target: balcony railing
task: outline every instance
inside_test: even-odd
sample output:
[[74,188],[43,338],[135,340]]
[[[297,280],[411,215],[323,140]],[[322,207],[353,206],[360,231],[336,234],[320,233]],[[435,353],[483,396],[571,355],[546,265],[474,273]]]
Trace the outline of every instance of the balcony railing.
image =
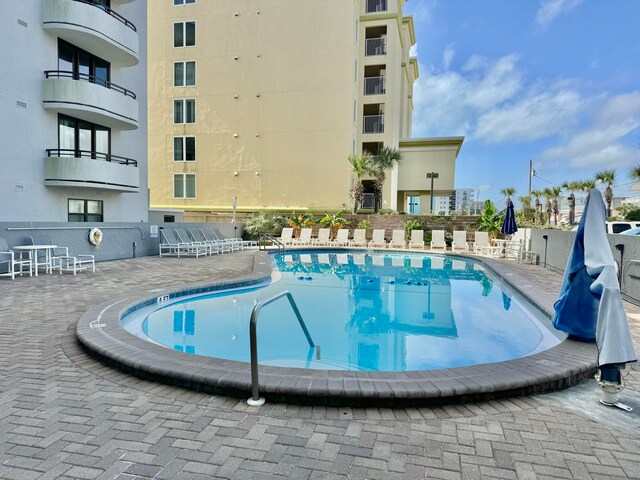
[[386,55],[386,39],[381,37],[379,38],[370,38],[366,39],[365,56],[369,56]]
[[372,95],[385,94],[385,76],[377,76],[375,77],[365,77],[364,88],[364,95]]
[[[104,11],[111,16],[130,28],[134,31],[137,32],[135,25],[122,16],[105,5],[98,2],[94,0],[73,0],[78,2],[83,3],[94,6]],[[386,0],[382,0],[386,2]]]
[[128,158],[105,153],[82,150],[68,149],[47,149],[46,151],[48,157],[65,157],[84,158],[96,160],[100,160],[113,163],[118,163],[124,165],[130,165],[136,167],[138,166],[138,161]]
[[363,117],[363,133],[384,133],[384,115],[371,115]]
[[87,81],[121,93],[133,99],[137,99],[135,93],[125,88],[106,80],[87,74],[68,71],[53,71],[49,70],[44,72],[47,79],[52,78],[69,78],[75,80]]
[[387,0],[366,0],[366,13],[379,12],[386,12],[387,10]]

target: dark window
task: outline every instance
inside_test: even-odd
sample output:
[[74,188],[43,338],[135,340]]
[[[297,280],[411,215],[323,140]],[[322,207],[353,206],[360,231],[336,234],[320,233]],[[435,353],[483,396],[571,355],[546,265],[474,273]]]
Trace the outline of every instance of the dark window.
[[195,46],[195,21],[184,22],[174,23],[174,47],[184,47]]
[[167,223],[174,223],[175,221],[175,215],[164,215],[164,222]]
[[74,118],[59,114],[59,139],[58,146],[61,156],[71,156],[78,157],[90,155],[92,158],[105,159],[110,153],[110,129],[102,126]]
[[68,222],[103,222],[103,201],[99,200],[73,199],[68,199]]
[[195,137],[174,137],[174,161],[195,161]]
[[105,86],[110,80],[110,63],[61,39],[58,39],[58,67],[59,71],[73,72],[73,78],[77,80],[87,81]]
[[196,0],[174,0],[174,5],[179,5],[190,4],[194,4]]

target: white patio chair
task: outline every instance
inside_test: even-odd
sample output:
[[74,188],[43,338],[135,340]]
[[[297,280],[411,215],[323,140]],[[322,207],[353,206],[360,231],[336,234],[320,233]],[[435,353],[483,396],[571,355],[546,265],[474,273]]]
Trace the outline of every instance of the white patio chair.
[[488,232],[476,231],[475,234],[475,240],[473,244],[474,254],[485,254],[490,256],[494,256],[499,253],[500,247],[492,246],[490,243]]
[[354,247],[359,247],[357,246],[365,247],[367,246],[366,235],[366,229],[354,229],[353,238],[349,243],[349,246]]
[[277,239],[285,246],[289,245],[292,243],[293,239],[293,228],[291,227],[287,227],[283,228],[280,237]]
[[94,255],[77,255],[73,256],[65,256],[59,257],[59,263],[58,268],[60,275],[64,272],[69,272],[75,275],[79,271],[90,269],[95,273],[95,260]]
[[404,230],[394,229],[392,232],[392,238],[388,245],[388,248],[405,248],[406,246]]
[[349,244],[349,240],[348,236],[349,234],[349,230],[347,229],[339,229],[336,236],[336,239],[331,242],[332,247],[333,246],[348,246]]
[[218,240],[208,240],[200,229],[186,229],[191,239],[196,242],[200,242],[208,246],[210,255],[215,254],[221,253],[230,252],[230,246]]
[[207,248],[203,246],[195,246],[191,244],[180,241],[172,229],[163,228],[161,231],[161,241],[159,247],[159,256],[167,255],[186,256],[194,255],[198,257],[201,255],[206,255]]
[[299,238],[295,239],[292,240],[292,245],[296,245],[300,246],[305,245],[310,245],[311,243],[311,239],[312,229],[310,228],[302,228],[300,232],[300,234]]
[[330,241],[330,228],[320,228],[318,231],[318,237],[312,240],[312,244],[319,246],[325,246],[329,245]]
[[469,245],[467,241],[467,231],[453,231],[452,252],[461,251],[465,252],[469,252]]
[[4,238],[0,237],[0,265],[6,265],[6,272],[0,274],[0,276],[10,276],[12,280],[15,279],[15,275],[21,275],[28,270],[29,275],[32,276],[32,263],[27,251],[19,252],[15,252],[10,250],[6,241]]
[[214,228],[200,228],[201,231],[205,237],[207,241],[217,241],[222,243],[228,246],[231,252],[239,251],[243,248],[242,244],[242,240],[237,238],[227,238],[219,234],[219,232]]
[[387,247],[387,243],[385,239],[385,229],[373,229],[372,240],[368,244],[369,247],[378,247],[385,248]]
[[[47,250],[48,251],[40,250],[36,252],[35,258],[32,258],[34,269],[37,269],[40,265],[44,266],[46,271],[51,274],[53,268],[59,266],[59,261],[62,256],[69,256],[68,247],[60,246],[55,247]],[[46,234],[30,235],[29,238],[31,245],[54,245],[53,241],[50,235]]]
[[432,230],[432,239],[430,243],[430,250],[439,249],[446,251],[445,230]]
[[[212,246],[211,242],[197,240],[187,233],[187,231],[183,229],[174,229],[175,235],[179,242],[194,247],[201,247],[204,249],[205,255],[212,254],[214,249]],[[215,247],[215,253],[218,253],[218,249]]]
[[409,243],[409,248],[418,248],[425,249],[424,234],[424,230],[411,230],[411,237]]

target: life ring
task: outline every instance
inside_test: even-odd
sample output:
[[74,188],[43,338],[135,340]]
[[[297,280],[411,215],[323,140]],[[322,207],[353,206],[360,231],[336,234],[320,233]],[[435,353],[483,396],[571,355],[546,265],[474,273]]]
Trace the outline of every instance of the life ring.
[[94,246],[98,247],[101,245],[102,241],[103,235],[100,229],[96,228],[91,228],[88,235],[88,239],[90,243]]

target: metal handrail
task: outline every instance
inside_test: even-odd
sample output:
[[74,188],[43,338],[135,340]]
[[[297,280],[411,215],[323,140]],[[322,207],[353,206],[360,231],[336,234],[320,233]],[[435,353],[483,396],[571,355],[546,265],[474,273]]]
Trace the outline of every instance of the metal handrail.
[[130,28],[135,32],[138,32],[134,24],[121,15],[114,11],[109,7],[94,0],[73,0],[75,1],[93,6],[100,9],[104,11],[111,16]]
[[277,245],[279,252],[280,252],[284,253],[285,249],[285,245],[278,239],[266,233],[261,233],[259,239],[258,245],[260,250],[265,250],[266,245],[265,245],[261,242],[265,239],[271,242],[276,245]]
[[81,80],[90,82],[118,92],[135,99],[137,98],[134,92],[127,89],[116,84],[88,74],[70,71],[48,70],[44,72],[45,74],[45,78],[70,78],[74,80]]
[[46,151],[48,157],[63,157],[86,158],[102,160],[109,162],[117,163],[125,165],[131,165],[137,167],[138,163],[136,160],[100,152],[82,150],[68,149],[47,149]]
[[304,333],[311,348],[316,348],[292,295],[288,290],[256,304],[253,309],[250,320],[250,341],[251,365],[252,397],[246,402],[252,406],[258,406],[264,404],[264,399],[259,396],[258,362],[257,343],[257,322],[260,311],[263,307],[285,296],[287,297],[292,308]]

